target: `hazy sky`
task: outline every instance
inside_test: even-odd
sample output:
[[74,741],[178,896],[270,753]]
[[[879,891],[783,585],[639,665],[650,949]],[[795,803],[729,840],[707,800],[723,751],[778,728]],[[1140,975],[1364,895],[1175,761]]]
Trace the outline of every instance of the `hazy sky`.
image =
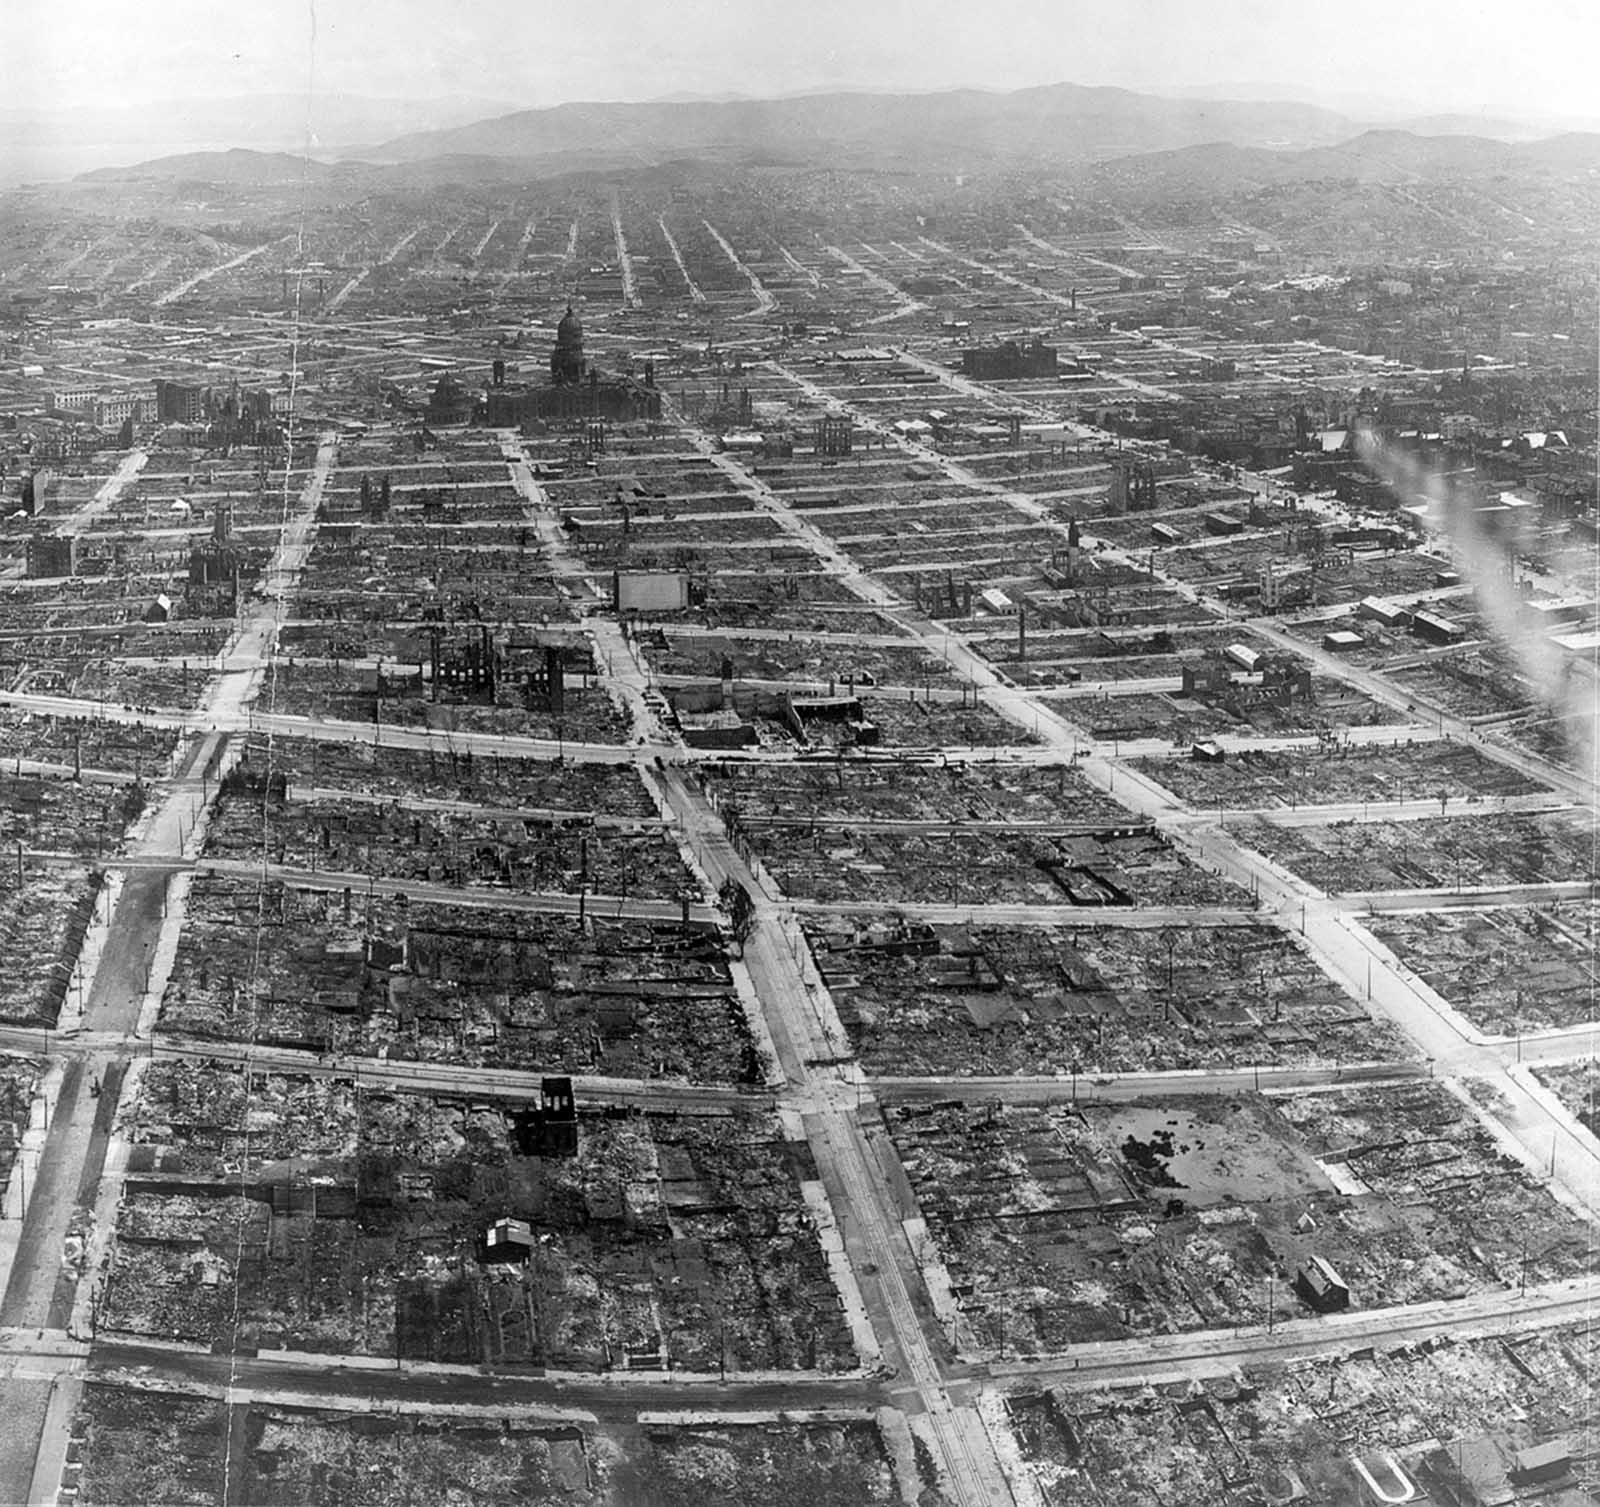
[[47,0],[0,0],[0,74],[6,81],[5,106],[121,104],[168,97],[298,91],[311,75],[319,91],[410,97],[465,94],[531,106],[585,99],[646,99],[676,92],[769,94],[825,86],[912,90],[962,85],[1002,89],[1059,81],[1136,87],[1274,83],[1286,97],[1384,96],[1422,112],[1452,108],[1540,116],[1599,114],[1592,84],[1600,47],[1596,0],[1027,0],[653,0]]

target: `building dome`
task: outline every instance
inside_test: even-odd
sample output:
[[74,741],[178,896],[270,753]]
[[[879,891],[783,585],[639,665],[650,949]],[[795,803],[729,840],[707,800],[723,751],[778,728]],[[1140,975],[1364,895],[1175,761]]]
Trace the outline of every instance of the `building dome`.
[[582,325],[570,304],[558,325],[557,336],[550,360],[552,380],[558,385],[574,384],[582,380],[585,372]]

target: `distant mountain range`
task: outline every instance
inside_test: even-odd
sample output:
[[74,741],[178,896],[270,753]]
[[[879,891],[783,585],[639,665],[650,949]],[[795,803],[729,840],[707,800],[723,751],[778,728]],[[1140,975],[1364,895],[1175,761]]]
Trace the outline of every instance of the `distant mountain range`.
[[1490,176],[1501,173],[1570,172],[1600,169],[1600,133],[1568,133],[1538,141],[1513,143],[1462,135],[1427,135],[1412,131],[1388,129],[1367,131],[1334,146],[1282,151],[1214,142],[1099,163],[1091,176],[1104,187],[1117,186],[1163,196],[1235,193],[1272,185],[1323,180],[1397,184]]
[[304,152],[309,135],[313,152],[347,155],[403,132],[457,126],[510,110],[510,104],[480,97],[455,96],[424,101],[329,94],[276,94],[170,100],[156,105],[42,111],[0,107],[0,177],[58,177],[113,163],[134,163],[161,155],[241,147],[263,152],[280,151]]
[[[1482,113],[1448,112],[1419,115],[1415,104],[1407,105],[1392,97],[1358,90],[1334,91],[1294,89],[1291,96],[1303,102],[1321,106],[1371,127],[1393,127],[1425,134],[1468,134],[1508,141],[1531,140],[1570,131],[1600,130],[1600,117],[1570,118],[1543,115],[1534,101],[1530,112],[1517,118],[1487,116]],[[1272,101],[1284,97],[1283,82],[1236,81],[1202,86],[1150,86],[1142,91],[1161,97],[1187,99]]]
[[1360,128],[1337,112],[1291,103],[1164,99],[1119,89],[1064,84],[1007,93],[962,90],[920,94],[829,93],[763,100],[566,104],[547,109],[520,111],[454,128],[401,135],[374,148],[370,157],[382,161],[413,161],[447,152],[546,161],[572,151],[603,152],[640,164],[674,157],[824,159],[843,163],[959,170],[1009,162],[1082,160],[1221,140],[1252,145],[1291,147],[1337,142]]
[[[1523,170],[1581,170],[1600,163],[1600,136],[1574,133],[1532,141],[1459,133],[1471,121],[1456,117],[1418,119],[1414,129],[1367,130],[1339,112],[1297,103],[1163,98],[1124,90],[1063,84],[1003,94],[972,90],[890,95],[831,93],[766,100],[662,101],[639,104],[576,104],[515,112],[391,138],[379,145],[341,154],[323,151],[311,165],[294,153],[239,150],[179,154],[84,176],[97,181],[162,178],[239,184],[382,178],[398,182],[495,180],[577,170],[626,171],[672,163],[753,163],[949,173],[1033,167],[1151,191],[1221,192],[1295,180],[1338,179],[1389,182]],[[340,117],[346,130],[378,117],[370,100]]]
[[335,192],[345,189],[364,192],[377,187],[422,188],[438,183],[525,181],[529,178],[528,166],[513,159],[443,155],[405,164],[372,163],[361,159],[327,161],[299,154],[232,148],[221,151],[205,151],[174,154],[127,166],[99,168],[78,175],[75,181],[88,184],[153,183],[263,188],[306,185]]
[[79,175],[77,181],[91,183],[194,180],[217,184],[266,187],[324,180],[336,170],[327,163],[286,152],[263,152],[239,147],[220,151],[204,151],[172,154],[131,166],[94,169]]
[[[1320,106],[1283,100],[1183,98],[1061,83],[1008,93],[962,90],[913,94],[815,93],[774,99],[660,100],[643,104],[573,104],[511,113],[451,128],[412,133],[384,142],[368,154],[374,161],[405,162],[451,153],[553,164],[574,151],[610,158],[618,165],[644,165],[674,158],[824,160],[855,166],[959,171],[1035,162],[1059,165],[1213,144],[1284,151],[1336,146],[1360,137],[1368,122]],[[1390,123],[1388,128],[1425,137],[1468,136],[1509,143],[1531,141],[1551,134],[1527,123],[1456,116],[1430,116]]]

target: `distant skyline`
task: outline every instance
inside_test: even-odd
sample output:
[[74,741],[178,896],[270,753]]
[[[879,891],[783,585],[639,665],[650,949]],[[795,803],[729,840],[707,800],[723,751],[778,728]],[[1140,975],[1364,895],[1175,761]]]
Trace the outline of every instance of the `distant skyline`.
[[549,0],[265,0],[230,8],[208,0],[164,0],[150,7],[121,0],[7,0],[0,12],[0,45],[7,60],[7,110],[157,105],[162,99],[304,92],[418,99],[467,95],[515,108],[589,100],[648,100],[677,94],[762,96],[834,88],[892,91],[969,87],[1002,90],[1066,81],[1150,91],[1238,88],[1321,102],[1354,114],[1464,112],[1538,120],[1593,117],[1593,62],[1600,53],[1600,18],[1592,0],[1518,0],[1517,4],[1429,0],[1347,0],[1337,7],[1298,0],[988,0],[793,0],[659,0],[656,4],[558,5]]

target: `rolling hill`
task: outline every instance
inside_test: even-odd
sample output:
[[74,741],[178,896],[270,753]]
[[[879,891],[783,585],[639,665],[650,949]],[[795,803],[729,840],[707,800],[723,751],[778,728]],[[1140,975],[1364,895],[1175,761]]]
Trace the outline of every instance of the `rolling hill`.
[[957,171],[1004,163],[1081,161],[1218,140],[1263,146],[1298,147],[1337,142],[1359,129],[1350,119],[1318,107],[1287,103],[1164,99],[1120,89],[1063,84],[1008,93],[963,90],[911,95],[832,93],[771,100],[574,104],[520,111],[465,126],[398,137],[371,150],[374,161],[414,161],[446,153],[547,160],[569,153],[602,153],[643,165],[678,156],[731,159],[760,155],[798,162],[813,161]]
[[1600,169],[1600,134],[1570,133],[1533,142],[1516,143],[1459,135],[1428,136],[1399,129],[1367,131],[1335,145],[1292,151],[1276,151],[1216,141],[1163,152],[1139,154],[1099,164],[1089,174],[1101,187],[1129,189],[1155,195],[1205,196],[1234,193],[1281,184],[1327,180],[1368,184],[1396,184],[1489,177],[1504,173],[1569,173]]

